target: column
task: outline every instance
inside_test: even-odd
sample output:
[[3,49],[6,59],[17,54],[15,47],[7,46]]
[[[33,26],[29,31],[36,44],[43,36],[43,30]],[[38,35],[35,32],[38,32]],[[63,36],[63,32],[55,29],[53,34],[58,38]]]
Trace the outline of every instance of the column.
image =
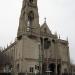
[[56,75],[57,75],[57,58],[56,60],[56,66],[55,71]]

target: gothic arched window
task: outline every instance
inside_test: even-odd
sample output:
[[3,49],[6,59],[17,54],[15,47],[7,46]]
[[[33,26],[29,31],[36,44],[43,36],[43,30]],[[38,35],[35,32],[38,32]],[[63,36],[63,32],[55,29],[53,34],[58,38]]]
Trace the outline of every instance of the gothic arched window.
[[30,31],[31,28],[33,23],[34,18],[34,14],[33,11],[30,11],[28,14],[28,20],[27,27],[27,31]]
[[34,18],[34,12],[32,11],[31,10],[28,14],[28,20],[32,21]]
[[45,27],[44,29],[44,33],[47,33],[47,29]]

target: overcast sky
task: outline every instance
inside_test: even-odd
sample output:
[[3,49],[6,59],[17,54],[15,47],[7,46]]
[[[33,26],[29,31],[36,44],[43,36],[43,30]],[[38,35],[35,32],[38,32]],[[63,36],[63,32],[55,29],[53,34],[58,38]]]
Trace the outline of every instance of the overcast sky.
[[[57,32],[59,36],[60,34],[61,38],[66,40],[68,36],[70,51],[71,60],[72,59],[75,63],[75,0],[38,0],[38,7],[39,11],[40,23],[42,25],[44,21],[45,16],[47,19],[47,23],[49,27],[52,32],[53,33]],[[9,46],[10,42],[13,42],[16,36],[17,31],[19,23],[19,18],[21,10],[22,2],[22,0],[0,0],[0,46],[4,47],[5,46],[8,44]]]

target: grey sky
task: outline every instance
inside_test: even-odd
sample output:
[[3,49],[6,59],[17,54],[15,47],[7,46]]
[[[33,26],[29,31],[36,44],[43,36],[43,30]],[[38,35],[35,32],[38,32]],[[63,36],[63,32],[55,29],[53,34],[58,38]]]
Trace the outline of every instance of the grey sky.
[[[40,24],[44,24],[43,23],[45,16],[47,19],[47,23],[50,29],[53,33],[57,32],[59,36],[60,33],[61,38],[66,39],[68,36],[69,40],[70,50],[71,59],[74,60],[75,63],[75,45],[74,47],[75,43],[75,0],[38,0],[39,14],[40,19],[38,20],[40,20]],[[16,36],[17,30],[19,23],[19,18],[21,10],[22,0],[1,0],[0,3],[0,46],[4,47],[5,46],[11,42],[13,42]]]

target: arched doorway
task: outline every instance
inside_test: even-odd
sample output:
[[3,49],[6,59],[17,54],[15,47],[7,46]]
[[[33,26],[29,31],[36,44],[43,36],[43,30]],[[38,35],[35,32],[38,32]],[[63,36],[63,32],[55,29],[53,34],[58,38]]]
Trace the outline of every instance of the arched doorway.
[[52,64],[49,64],[49,70],[50,70],[52,75],[56,74],[55,73],[55,67],[56,67],[54,63],[50,63]]
[[58,64],[57,67],[57,74],[60,75],[61,73],[61,64]]

